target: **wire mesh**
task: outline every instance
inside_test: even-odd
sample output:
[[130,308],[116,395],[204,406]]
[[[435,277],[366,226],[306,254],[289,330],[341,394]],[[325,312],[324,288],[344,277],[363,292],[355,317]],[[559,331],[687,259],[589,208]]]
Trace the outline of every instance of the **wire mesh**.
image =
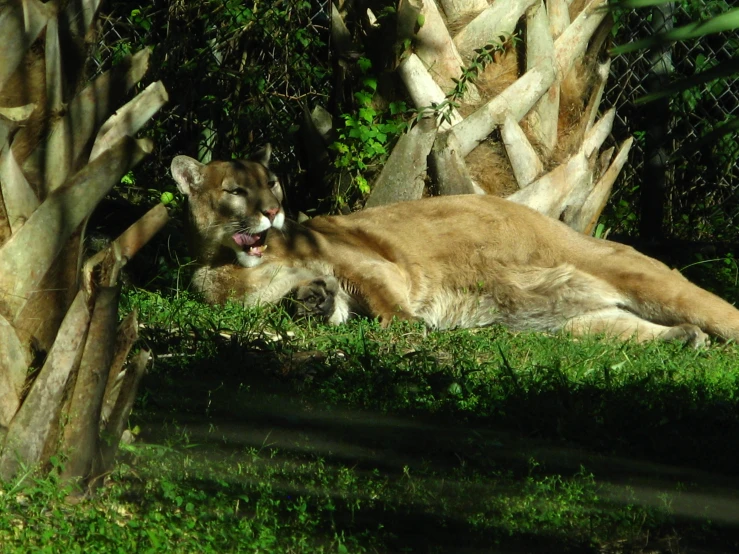
[[[245,154],[267,141],[274,143],[277,162],[294,172],[297,163],[292,132],[303,117],[305,107],[328,101],[332,69],[329,52],[330,0],[293,0],[289,2],[260,3],[248,0],[208,0],[201,2],[158,0],[146,4],[138,0],[121,0],[111,3],[111,11],[102,19],[100,37],[92,54],[93,72],[104,71],[133,51],[154,44],[149,81],[162,79],[172,99],[152,125],[158,150],[148,164],[152,177],[178,153],[196,154],[203,159]],[[668,234],[677,235],[694,228],[690,238],[721,235],[721,229],[704,225],[706,221],[721,222],[724,229],[739,227],[738,163],[739,141],[735,133],[684,157],[668,158],[667,169],[665,226]],[[614,191],[611,212],[616,231],[634,232],[636,228],[634,208],[644,178],[646,118],[651,109],[650,104],[638,105],[634,101],[648,92],[648,81],[655,71],[648,51],[640,51],[614,58],[604,100],[605,107],[616,106],[617,114],[613,134],[618,141],[634,135],[636,141]],[[739,116],[739,76],[707,83],[671,98],[665,150],[669,155],[684,150],[730,116]],[[673,78],[684,77],[737,57],[739,40],[726,33],[672,45],[671,53]],[[618,14],[616,44],[654,35],[651,20],[643,10]],[[676,4],[674,26],[685,25],[697,16],[690,6],[708,5],[698,2]],[[268,11],[276,6],[293,12],[281,14],[283,26],[276,26]]]
[[204,160],[246,155],[266,142],[272,142],[276,164],[287,166],[295,165],[295,154],[290,135],[303,116],[304,107],[326,100],[331,71],[328,50],[330,15],[329,0],[318,0],[264,3],[247,0],[208,0],[200,2],[119,0],[110,4],[111,10],[101,20],[100,35],[91,55],[93,75],[109,69],[129,54],[145,47],[153,47],[149,72],[140,87],[156,80],[163,80],[171,100],[148,128],[158,146],[142,171],[157,182],[156,168],[167,167],[173,156],[184,152]]
[[[666,202],[664,228],[666,235],[694,240],[734,239],[739,216],[739,175],[736,167],[739,156],[739,138],[736,132],[693,149],[701,138],[731,117],[739,117],[739,75],[712,81],[671,96],[669,100],[669,116],[665,124],[666,138],[662,147],[667,155],[665,193]],[[635,232],[634,206],[638,205],[638,197],[645,173],[645,148],[648,119],[655,104],[636,104],[635,100],[649,93],[649,80],[654,77],[656,63],[648,51],[642,51],[615,57],[612,61],[609,83],[604,96],[604,103],[617,109],[613,135],[621,140],[629,136],[635,136],[635,144],[615,188],[610,211],[623,219],[613,221],[617,231]],[[739,41],[730,32],[672,44],[669,50],[671,61],[671,81],[677,81],[738,57]],[[621,13],[615,43],[620,44],[653,36],[655,31],[647,12],[642,10]],[[700,2],[674,4],[674,27],[680,27],[694,21],[698,14],[691,6],[706,7]],[[631,208],[618,211],[618,203]]]

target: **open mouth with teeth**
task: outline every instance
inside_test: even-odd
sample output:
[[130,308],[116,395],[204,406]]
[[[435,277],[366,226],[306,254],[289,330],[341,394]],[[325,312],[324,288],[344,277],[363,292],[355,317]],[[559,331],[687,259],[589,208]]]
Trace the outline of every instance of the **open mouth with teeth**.
[[267,248],[265,242],[266,236],[266,232],[265,232],[255,234],[239,233],[232,235],[232,238],[237,245],[248,255],[257,257],[261,257]]

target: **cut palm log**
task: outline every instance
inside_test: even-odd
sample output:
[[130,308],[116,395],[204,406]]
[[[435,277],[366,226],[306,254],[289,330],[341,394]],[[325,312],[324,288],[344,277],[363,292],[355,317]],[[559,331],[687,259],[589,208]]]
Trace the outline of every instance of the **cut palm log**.
[[[489,4],[476,0],[404,0],[399,3],[398,43],[407,44],[409,37],[412,47],[401,56],[397,71],[415,107],[424,114],[435,113],[438,130],[428,161],[431,193],[449,194],[503,190],[511,201],[523,203],[553,217],[562,218],[578,230],[591,230],[605,200],[613,174],[617,173],[627,148],[622,149],[614,162],[609,165],[610,154],[600,155],[599,150],[611,128],[612,112],[595,122],[609,66],[606,48],[609,25],[606,0],[589,0],[576,4],[561,0],[497,0]],[[402,171],[396,161],[405,156],[413,139],[404,138],[397,144],[398,156],[383,171],[376,185],[378,190],[370,194],[367,206],[418,195],[417,168],[424,167],[415,150],[413,163],[406,163]],[[464,83],[486,65],[478,92],[490,95],[479,104],[458,96],[462,86],[454,86],[454,102],[461,102],[461,108],[451,107],[448,80],[460,79],[463,70],[460,59],[475,66],[465,74]],[[525,27],[525,42],[507,41],[501,48],[490,49],[490,44],[498,44]],[[504,76],[504,86],[489,85],[495,75]],[[458,27],[450,46],[448,24]],[[390,196],[383,189],[392,181],[394,192]],[[355,38],[363,33],[348,31]],[[399,190],[403,185],[409,190],[406,194]],[[402,178],[391,178],[396,170]]]
[[[137,379],[129,380],[124,397],[115,385],[131,345],[130,328],[118,329],[126,337],[116,338],[120,268],[167,222],[166,207],[157,206],[106,249],[82,266],[84,222],[105,195],[139,161],[153,149],[151,141],[133,136],[168,99],[162,83],[154,83],[111,116],[146,72],[150,53],[141,51],[90,82],[84,72],[85,62],[79,54],[90,50],[86,41],[94,41],[100,0],[8,0],[0,4],[0,266],[0,478],[7,480],[32,470],[47,470],[52,457],[66,461],[62,476],[86,489],[98,474],[102,451],[109,471],[119,445],[101,441],[101,433],[112,420],[116,430],[123,429],[145,364],[135,364]],[[111,421],[102,418],[106,399],[113,407],[106,412]]]

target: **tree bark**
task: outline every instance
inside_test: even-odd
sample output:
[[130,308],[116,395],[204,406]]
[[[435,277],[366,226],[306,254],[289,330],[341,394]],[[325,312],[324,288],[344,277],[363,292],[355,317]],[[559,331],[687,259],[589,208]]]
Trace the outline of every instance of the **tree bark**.
[[68,380],[79,364],[90,318],[87,293],[80,290],[63,321],[54,344],[47,357],[45,362],[28,395],[10,424],[0,456],[0,477],[8,481],[23,467],[32,468],[41,461],[41,457],[48,438],[59,419],[62,399]]
[[536,152],[518,123],[510,114],[506,119],[501,129],[501,133],[503,144],[505,145],[515,178],[521,188],[524,188],[536,179],[544,170],[544,166]]
[[365,204],[368,207],[421,198],[424,189],[427,166],[427,159],[433,145],[436,134],[436,126],[433,118],[424,118],[409,132],[400,138],[377,180],[373,185],[372,191]]
[[[168,99],[162,83],[154,83],[110,118],[110,114],[147,71],[149,51],[138,53],[84,87],[80,86],[84,76],[78,55],[91,37],[100,2],[96,0],[55,1],[11,0],[0,5],[0,241],[0,479],[11,479],[20,472],[43,468],[53,454],[63,454],[67,462],[62,475],[87,487],[104,451],[107,471],[111,468],[118,443],[100,443],[101,432],[112,423],[119,439],[147,359],[140,357],[122,395],[116,383],[135,334],[135,316],[118,331],[125,336],[116,339],[120,268],[164,225],[168,216],[164,205],[154,208],[103,251],[87,262],[80,276],[83,223],[98,203],[132,166],[152,150],[151,141],[132,137]],[[39,373],[29,371],[33,357],[46,355]],[[102,406],[107,402],[114,408],[106,411],[111,420],[103,422]]]
[[92,461],[98,448],[98,437],[103,398],[113,355],[115,340],[115,327],[120,290],[120,286],[99,287],[92,314],[88,334],[76,378],[61,442],[61,450],[69,455],[68,461],[62,472],[62,479],[88,478],[92,469]]
[[128,169],[140,161],[152,148],[151,142],[145,139],[137,140],[126,137],[82,170],[63,188],[49,196],[0,250],[0,313],[13,318],[17,315],[50,267],[72,233],[93,210],[97,204]]
[[[610,164],[613,149],[599,153],[606,135],[611,132],[612,112],[596,120],[609,67],[606,49],[610,26],[606,0],[587,0],[575,3],[564,0],[496,0],[488,5],[484,0],[399,0],[395,44],[402,45],[396,70],[416,109],[425,116],[435,115],[437,132],[425,164],[423,158],[433,134],[414,129],[397,144],[367,200],[367,207],[421,195],[419,176],[428,165],[427,183],[432,194],[496,193],[562,220],[581,231],[592,231],[615,178],[625,160],[628,142]],[[482,102],[462,96],[469,82],[477,85]],[[348,15],[342,22],[365,22],[363,14]],[[525,42],[509,39],[520,29],[525,29]],[[373,31],[382,32],[382,17],[371,23]],[[360,37],[374,33],[346,30],[347,36]],[[470,64],[468,71],[462,67],[462,62]],[[460,27],[455,34],[447,30]]]
[[519,20],[528,8],[532,6],[537,0],[511,0],[509,1],[496,1],[491,4],[454,37],[454,43],[463,58],[468,60],[474,55],[474,49],[482,46],[491,41],[496,40],[501,36],[505,37],[512,34]]

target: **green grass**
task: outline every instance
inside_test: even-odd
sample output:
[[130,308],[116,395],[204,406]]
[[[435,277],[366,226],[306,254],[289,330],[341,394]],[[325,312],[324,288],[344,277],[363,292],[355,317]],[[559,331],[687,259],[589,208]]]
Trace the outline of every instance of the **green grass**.
[[574,340],[537,334],[512,334],[500,328],[434,333],[403,323],[385,331],[369,320],[330,329],[311,322],[293,323],[279,309],[243,311],[240,307],[208,308],[185,294],[170,299],[142,291],[125,294],[122,310],[139,309],[143,343],[156,353],[132,420],[140,439],[123,452],[119,466],[95,499],[69,507],[53,476],[5,484],[0,499],[0,552],[11,552],[543,552],[684,552],[696,545],[708,552],[739,552],[739,521],[725,506],[739,506],[739,479],[731,445],[739,443],[739,417],[737,348],[730,344],[695,352],[670,344],[622,344],[596,338]]
[[535,468],[520,480],[509,474],[455,470],[439,474],[428,468],[416,470],[406,467],[398,474],[377,469],[368,470],[329,462],[318,456],[298,456],[275,449],[248,449],[216,459],[202,448],[178,449],[139,446],[133,449],[112,477],[111,484],[92,501],[74,507],[66,506],[52,481],[30,481],[0,496],[0,538],[4,552],[305,552],[339,552],[436,551],[452,547],[492,546],[515,541],[586,552],[594,545],[612,540],[615,530],[628,533],[629,540],[637,540],[646,523],[661,523],[666,518],[631,505],[612,506],[600,501],[594,479],[584,471],[569,478],[538,476]]
[[0,540],[4,552],[301,552],[347,552],[446,551],[450,548],[522,544],[566,551],[592,551],[615,540],[633,542],[641,540],[645,530],[663,526],[671,520],[665,511],[641,509],[634,504],[616,505],[601,500],[593,476],[584,471],[568,477],[540,475],[533,461],[528,472],[520,477],[506,471],[483,472],[462,468],[439,470],[428,465],[415,468],[405,465],[400,472],[349,466],[319,456],[287,452],[274,448],[248,448],[215,458],[209,449],[181,444],[177,447],[139,446],[131,449],[110,480],[110,485],[88,503],[67,507],[53,480],[28,480],[21,486],[9,489],[0,498]]

